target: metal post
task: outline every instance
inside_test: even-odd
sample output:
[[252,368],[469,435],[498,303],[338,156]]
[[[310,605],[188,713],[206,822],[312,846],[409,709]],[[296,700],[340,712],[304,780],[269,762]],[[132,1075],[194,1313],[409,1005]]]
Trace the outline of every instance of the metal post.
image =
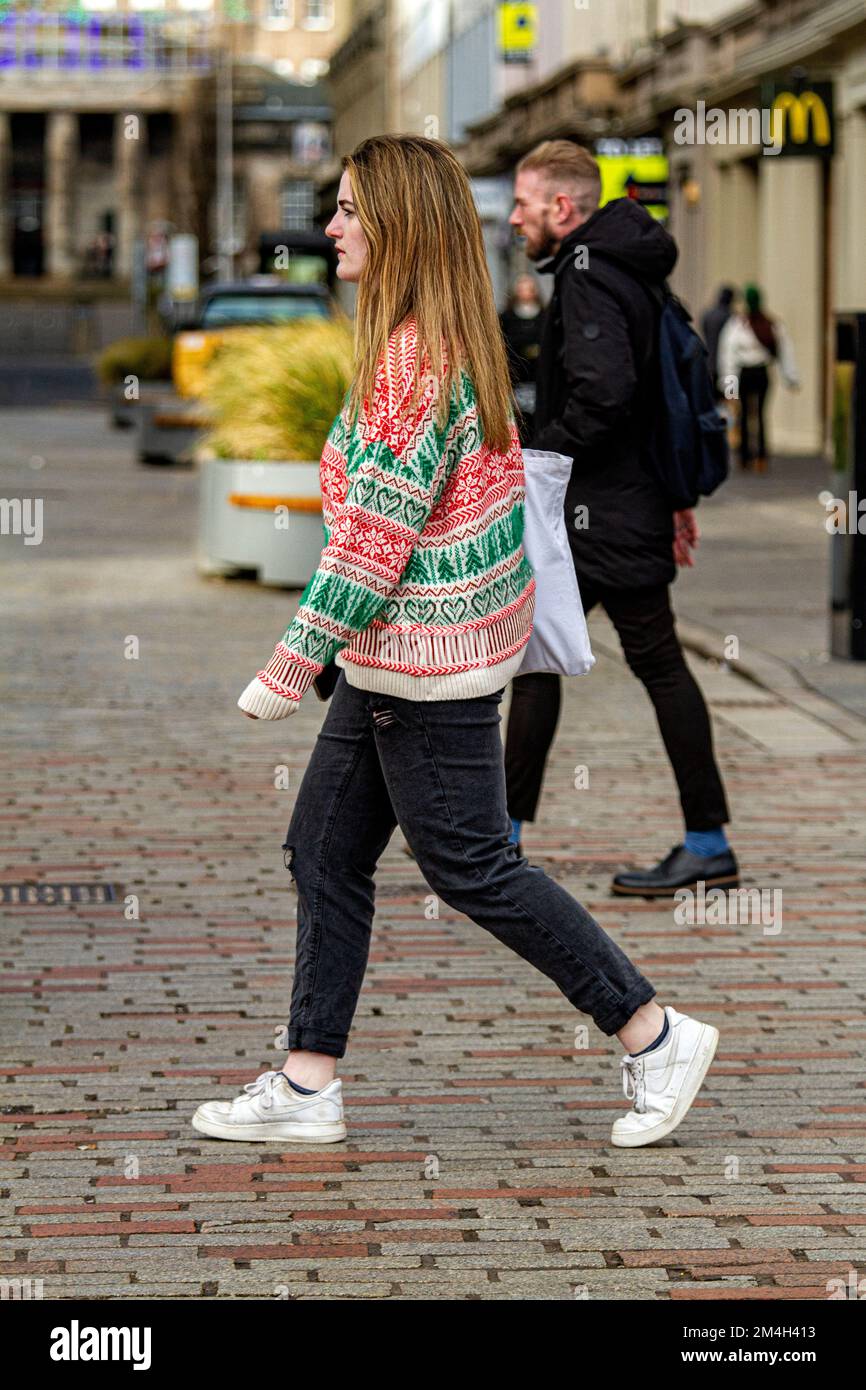
[[834,485],[840,495],[835,513],[835,529],[831,533],[831,650],[833,656],[866,662],[866,518],[859,509],[866,496],[866,312],[839,312],[836,316],[836,364],[851,364],[845,378],[837,371],[838,402],[834,415]]
[[233,159],[233,96],[231,39],[224,37],[219,53],[217,80],[216,138],[217,164],[217,230],[219,278],[228,282],[234,279],[234,182]]
[[447,104],[446,111],[447,129],[445,137],[449,145],[453,146],[456,142],[454,89],[455,85],[455,35],[454,0],[447,0]]

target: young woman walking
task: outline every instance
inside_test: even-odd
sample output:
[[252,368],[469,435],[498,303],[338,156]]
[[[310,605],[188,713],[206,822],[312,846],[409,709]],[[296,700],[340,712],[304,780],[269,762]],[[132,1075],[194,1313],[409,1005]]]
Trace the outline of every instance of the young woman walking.
[[327,544],[286,634],[237,702],[249,717],[269,721],[290,715],[322,668],[335,657],[341,672],[297,797],[283,849],[299,893],[296,956],[285,1066],[259,1075],[234,1101],[203,1103],[191,1121],[199,1132],[221,1139],[332,1142],[346,1137],[337,1060],[344,1055],[369,953],[376,865],[398,823],[431,890],[552,979],[572,1005],[624,1045],[623,1082],[634,1107],[613,1125],[612,1143],[627,1147],[650,1144],[674,1130],[691,1106],[716,1050],[718,1030],[654,1002],[655,990],[578,902],[509,843],[499,705],[531,632],[535,581],[522,548],[524,477],[504,351],[472,193],[463,168],[447,147],[431,139],[392,136],[368,139],[344,160],[336,213],[326,230],[336,243],[340,278],[357,284],[355,381],[323,447],[321,485]]
[[765,411],[771,383],[770,368],[776,362],[783,383],[789,390],[798,390],[800,383],[791,339],[783,323],[763,312],[761,293],[755,285],[747,285],[744,292],[744,309],[730,316],[718,337],[717,366],[719,388],[727,391],[732,379],[737,379],[740,408],[740,464],[742,469],[766,474],[769,464]]

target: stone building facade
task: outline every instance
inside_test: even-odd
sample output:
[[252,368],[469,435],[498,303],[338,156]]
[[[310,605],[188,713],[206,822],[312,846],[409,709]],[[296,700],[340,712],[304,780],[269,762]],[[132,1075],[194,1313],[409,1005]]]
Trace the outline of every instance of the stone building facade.
[[331,53],[343,38],[347,8],[342,0],[91,0],[66,7],[36,2],[0,10],[0,289],[104,283],[106,289],[130,281],[135,243],[144,239],[153,258],[167,232],[195,232],[205,263],[215,250],[216,101],[221,76],[230,62],[234,121],[234,193],[236,270],[254,268],[257,233],[282,225],[312,225],[315,216],[314,171],[331,154],[331,108],[322,84]]

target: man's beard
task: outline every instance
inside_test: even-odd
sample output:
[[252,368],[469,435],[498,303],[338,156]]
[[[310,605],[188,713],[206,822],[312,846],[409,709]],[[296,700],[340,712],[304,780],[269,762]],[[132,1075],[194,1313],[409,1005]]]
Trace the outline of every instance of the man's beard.
[[543,229],[542,236],[536,248],[530,253],[528,253],[528,258],[534,262],[538,262],[553,256],[558,248],[558,242],[545,224]]

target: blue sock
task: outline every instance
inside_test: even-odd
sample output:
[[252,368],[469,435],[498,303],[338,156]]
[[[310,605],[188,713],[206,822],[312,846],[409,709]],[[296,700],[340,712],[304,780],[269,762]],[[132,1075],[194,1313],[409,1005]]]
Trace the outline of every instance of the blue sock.
[[308,1089],[301,1086],[296,1083],[288,1077],[286,1077],[291,1088],[297,1092],[306,1095],[312,1095],[318,1093],[314,1090]]
[[509,843],[518,844],[520,840],[520,835],[523,821],[511,818],[512,831],[509,837]]
[[711,857],[725,853],[730,848],[724,829],[720,828],[704,831],[687,831],[684,843],[685,849],[691,853],[701,857]]
[[662,1044],[667,1036],[670,1027],[667,1015],[665,1013],[664,1026],[661,1032],[653,1042],[639,1052],[631,1054],[633,1056],[640,1056],[656,1048]]

